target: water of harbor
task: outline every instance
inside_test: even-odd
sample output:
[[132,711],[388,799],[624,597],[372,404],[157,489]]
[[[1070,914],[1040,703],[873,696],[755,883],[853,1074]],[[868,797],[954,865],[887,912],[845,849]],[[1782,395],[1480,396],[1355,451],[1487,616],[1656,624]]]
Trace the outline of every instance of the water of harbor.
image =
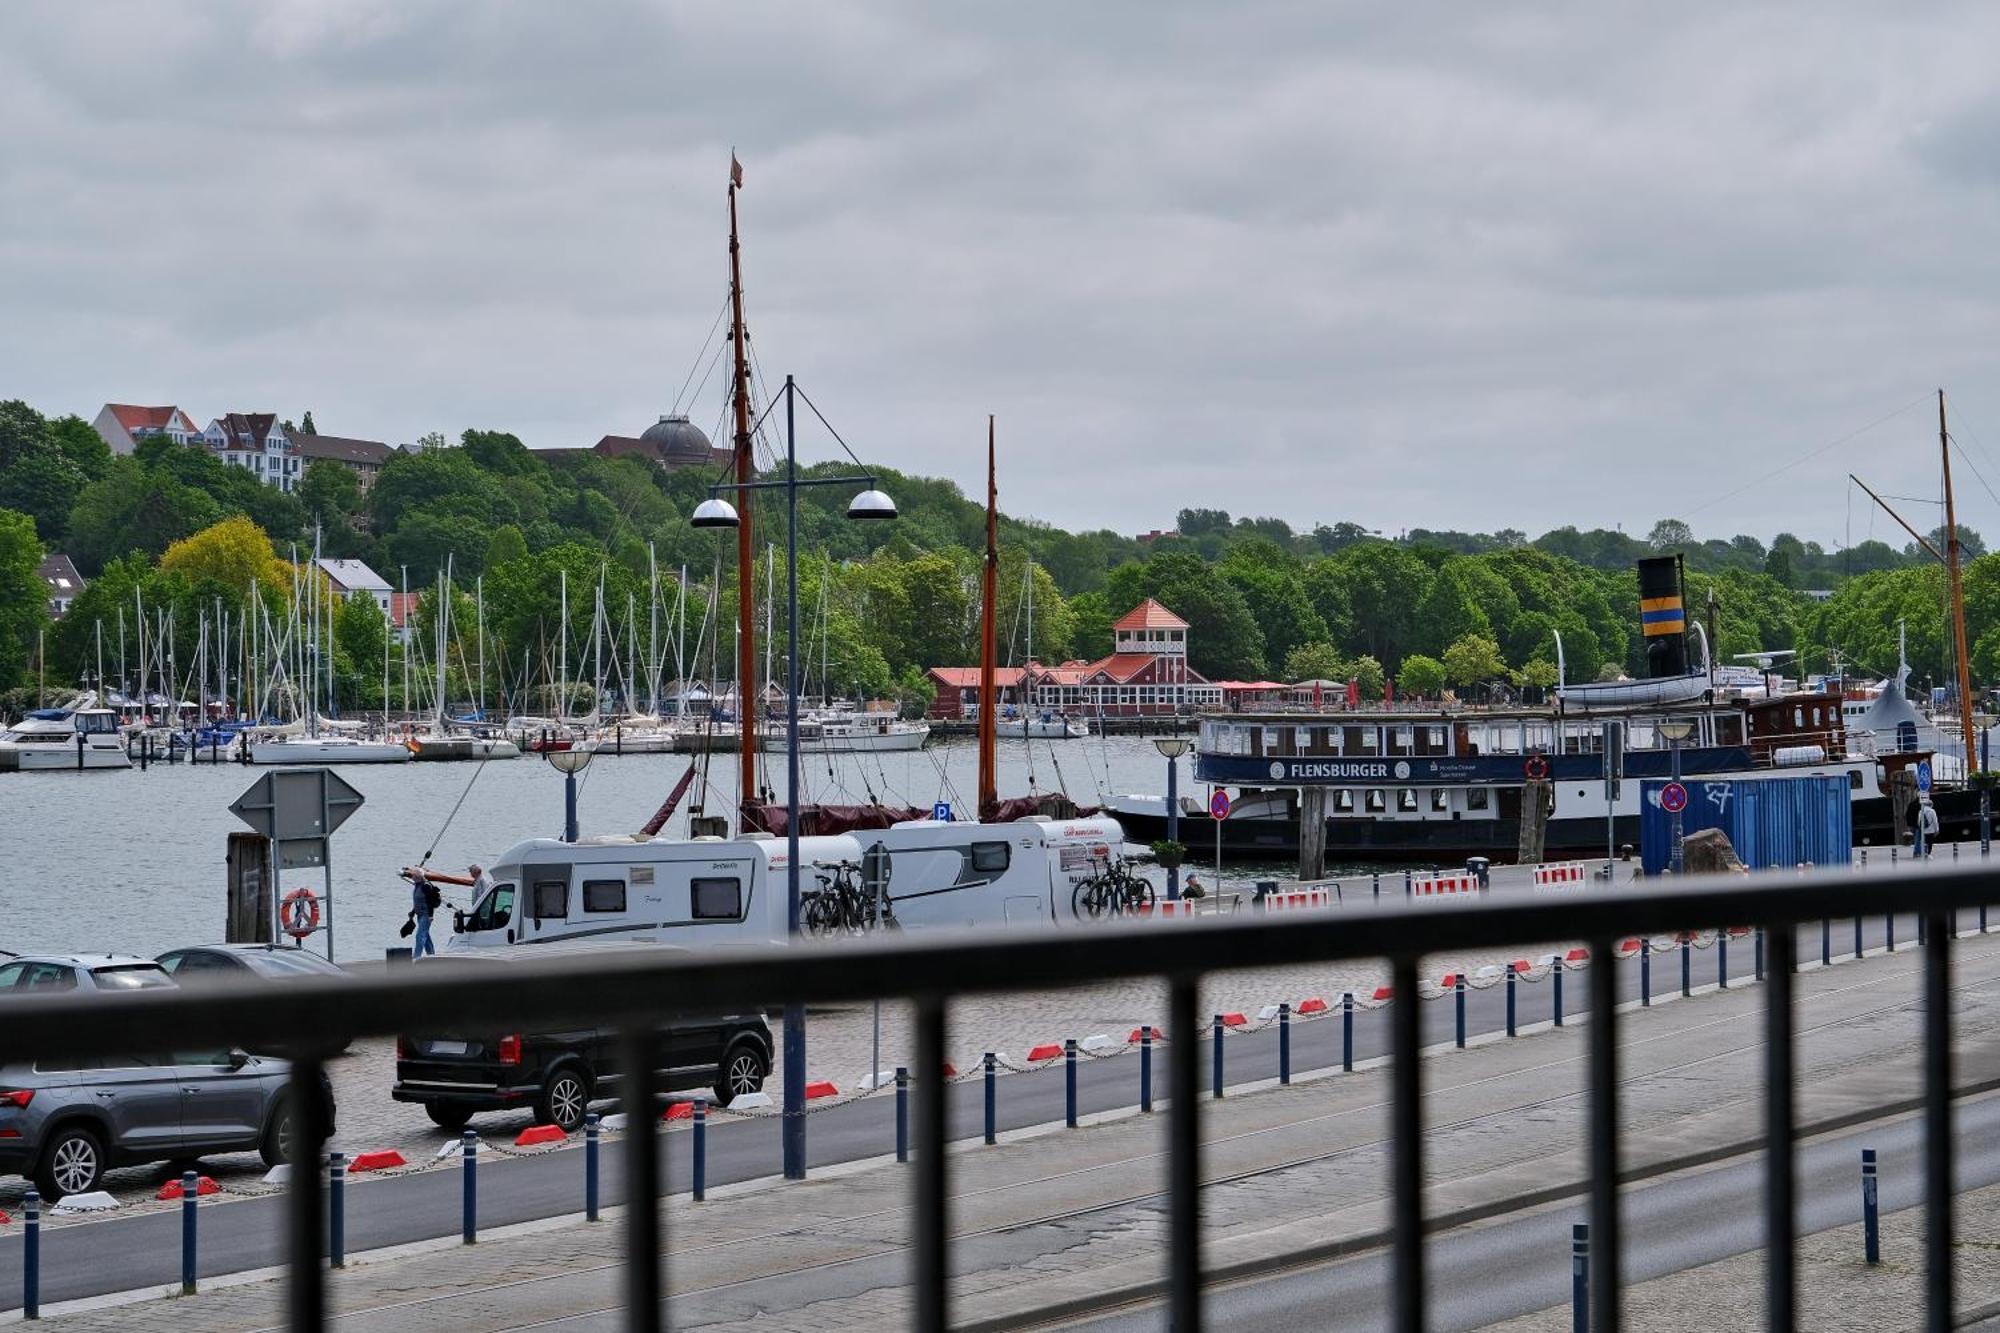
[[[226,835],[244,827],[227,808],[264,770],[227,764],[0,775],[0,949],[22,952],[121,952],[150,956],[177,945],[215,942],[224,935]],[[499,762],[343,766],[337,770],[367,802],[334,836],[334,955],[341,960],[380,959],[408,910],[409,888],[396,872],[430,853],[430,866],[461,873],[471,863],[489,864],[520,839],[562,836],[563,777],[536,756]],[[940,799],[969,812],[976,786],[976,744],[956,737],[907,753],[802,756],[802,790],[807,800],[859,804],[875,799],[927,809]],[[1112,794],[1164,791],[1166,763],[1143,737],[1113,736],[1055,742],[1001,742],[998,786],[1003,797],[1060,790],[1087,807]],[[580,828],[587,835],[637,832],[695,759],[686,755],[599,756],[580,778]],[[731,811],[738,780],[734,755],[714,755],[708,758],[709,810]],[[280,889],[322,887],[318,868],[284,873]],[[765,755],[766,783],[783,798],[784,755]],[[704,798],[699,781],[664,834],[683,837],[689,805]],[[1200,795],[1191,780],[1191,760],[1181,760],[1182,791]],[[1251,879],[1256,868],[1231,864],[1226,880]]]

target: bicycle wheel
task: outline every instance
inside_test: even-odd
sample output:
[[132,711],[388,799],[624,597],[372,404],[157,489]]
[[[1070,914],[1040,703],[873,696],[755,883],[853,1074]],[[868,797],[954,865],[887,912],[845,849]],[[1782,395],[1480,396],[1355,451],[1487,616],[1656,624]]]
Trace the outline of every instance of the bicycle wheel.
[[1128,912],[1136,912],[1151,908],[1156,900],[1155,891],[1151,881],[1133,875],[1128,881],[1125,896],[1125,907]]
[[1073,891],[1072,908],[1074,916],[1095,918],[1100,915],[1103,907],[1103,901],[1100,895],[1101,884],[1097,878],[1093,877],[1079,882]]

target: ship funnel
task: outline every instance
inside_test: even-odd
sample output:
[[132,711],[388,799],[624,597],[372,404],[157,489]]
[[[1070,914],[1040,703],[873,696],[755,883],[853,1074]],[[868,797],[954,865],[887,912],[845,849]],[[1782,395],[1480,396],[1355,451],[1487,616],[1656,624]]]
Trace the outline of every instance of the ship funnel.
[[1687,620],[1684,602],[1683,558],[1676,554],[1639,560],[1637,564],[1641,629],[1645,643],[1646,676],[1650,679],[1688,675]]

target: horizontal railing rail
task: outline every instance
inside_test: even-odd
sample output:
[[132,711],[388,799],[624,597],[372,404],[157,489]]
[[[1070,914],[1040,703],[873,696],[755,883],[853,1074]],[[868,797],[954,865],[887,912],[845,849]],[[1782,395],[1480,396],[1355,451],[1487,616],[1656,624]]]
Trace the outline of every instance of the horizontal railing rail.
[[[708,954],[623,949],[599,958],[447,959],[355,980],[10,998],[0,1003],[0,1049],[9,1059],[229,1043],[290,1052],[295,1107],[316,1106],[322,1060],[355,1037],[423,1030],[541,1028],[588,1022],[622,1029],[624,1069],[651,1070],[655,1028],[667,1015],[904,997],[915,1001],[913,1207],[915,1326],[928,1333],[948,1327],[944,1055],[949,1001],[954,995],[1051,989],[1115,979],[1165,977],[1169,988],[1168,1034],[1197,1032],[1196,984],[1206,972],[1385,957],[1395,997],[1417,994],[1417,961],[1426,954],[1580,939],[1607,963],[1621,938],[1726,924],[1771,928],[1895,911],[1923,915],[1926,1327],[1950,1327],[1952,1298],[1949,964],[1955,912],[2000,901],[2000,882],[1979,862],[1860,877],[1836,869],[1784,879],[1718,877],[1552,898],[1487,898],[1448,910],[1390,905],[1337,914],[1231,915],[1185,929],[1108,925],[1087,929],[1039,929]],[[1787,1329],[1795,1324],[1792,985],[1795,936],[1770,929],[1766,1006],[1767,1325]],[[1620,1328],[1615,971],[1591,968],[1588,1049],[1592,1328],[1604,1333]],[[1395,1327],[1424,1328],[1420,1028],[1414,1003],[1393,1012],[1391,1180]],[[1168,1042],[1168,1302],[1174,1328],[1200,1328],[1198,1043]],[[288,1211],[291,1328],[322,1328],[324,1227],[318,1129],[294,1137]],[[663,1326],[662,1219],[656,1207],[627,1207],[627,1327],[645,1331]],[[623,1157],[627,1200],[657,1199],[661,1151],[654,1134],[632,1133]],[[622,1092],[632,1125],[656,1119],[649,1078],[631,1077]]]

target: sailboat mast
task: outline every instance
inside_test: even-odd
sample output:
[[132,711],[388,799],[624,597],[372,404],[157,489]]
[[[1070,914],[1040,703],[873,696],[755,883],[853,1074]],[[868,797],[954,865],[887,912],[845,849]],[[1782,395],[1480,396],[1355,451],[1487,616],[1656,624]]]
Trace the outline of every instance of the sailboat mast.
[[1945,503],[1948,573],[1956,652],[1956,673],[1963,752],[1964,772],[1968,780],[1975,762],[1973,704],[1971,692],[1962,580],[1959,530],[1956,523],[1950,464],[1950,443],[1947,426],[1944,390],[1938,389],[1939,430]]
[[988,486],[986,524],[986,549],[982,575],[981,637],[981,662],[979,684],[978,749],[978,818],[988,819],[998,805],[996,758],[997,701],[995,657],[996,653],[997,535],[997,492],[995,450],[995,418],[989,414]]
[[647,656],[649,680],[649,713],[657,717],[659,713],[659,691],[661,660],[659,656],[658,629],[658,617],[659,597],[657,564],[653,543],[648,542],[649,581],[649,634]]
[[741,172],[732,155],[731,178],[728,194],[730,222],[729,253],[731,276],[732,341],[734,364],[733,402],[735,427],[734,452],[736,491],[738,563],[738,631],[737,654],[740,798],[744,807],[754,803],[756,796],[756,713],[750,702],[751,684],[755,675],[753,555],[752,493],[746,488],[753,471],[748,368],[736,196],[741,184]]

